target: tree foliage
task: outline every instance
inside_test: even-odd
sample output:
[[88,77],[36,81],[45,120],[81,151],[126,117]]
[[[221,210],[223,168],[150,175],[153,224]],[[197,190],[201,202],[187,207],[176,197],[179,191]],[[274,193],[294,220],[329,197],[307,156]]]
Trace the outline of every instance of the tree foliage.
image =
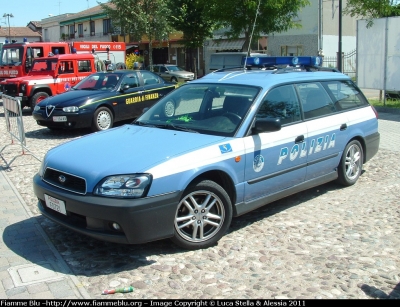
[[134,62],[143,63],[144,59],[143,56],[139,55],[134,54],[136,53],[132,53],[128,55],[127,54],[125,62],[127,69],[134,69]]
[[186,70],[195,71],[194,66],[195,66],[196,48],[202,47],[205,40],[213,36],[213,31],[218,22],[211,18],[211,8],[207,0],[168,0],[169,6],[171,10],[171,14],[167,18],[170,24],[174,29],[183,33],[183,38],[182,43],[186,49]]
[[344,13],[353,17],[357,17],[366,18],[367,22],[367,29],[373,25],[373,19],[394,16],[400,16],[400,6],[397,0],[348,0],[345,8],[343,11]]
[[207,38],[212,37],[213,31],[217,23],[218,22],[211,18],[211,10],[208,1],[202,0],[168,0],[171,13],[167,18],[173,28],[183,33],[183,44],[188,48],[193,48],[202,47],[204,42]]
[[276,32],[282,32],[292,28],[300,27],[300,24],[295,21],[299,10],[304,7],[310,4],[308,0],[218,0],[208,0],[213,12],[212,16],[221,22],[226,29],[225,34],[229,38],[237,38],[244,34],[245,38],[244,48],[250,45],[250,38],[253,32],[253,40],[259,39],[262,33],[269,34]]
[[150,65],[152,65],[152,51],[155,41],[160,42],[164,40],[167,40],[172,30],[166,18],[170,13],[166,0],[109,0],[109,2],[104,4],[98,2],[102,8],[108,15],[112,21],[113,26],[121,29],[121,33],[130,35],[134,40],[139,41],[145,36],[146,36],[149,42],[149,53]]

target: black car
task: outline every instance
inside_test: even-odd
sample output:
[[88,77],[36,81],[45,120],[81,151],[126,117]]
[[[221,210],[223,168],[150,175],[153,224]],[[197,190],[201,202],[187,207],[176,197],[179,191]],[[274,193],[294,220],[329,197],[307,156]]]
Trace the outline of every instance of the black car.
[[144,70],[117,70],[108,72],[97,72],[83,79],[69,91],[65,93],[47,98],[35,106],[33,113],[33,117],[36,121],[38,125],[45,126],[51,129],[58,129],[85,128],[90,127],[94,131],[106,130],[112,127],[114,122],[136,118],[143,113],[143,109],[151,106],[160,98],[175,89],[176,85],[165,81],[154,73]]

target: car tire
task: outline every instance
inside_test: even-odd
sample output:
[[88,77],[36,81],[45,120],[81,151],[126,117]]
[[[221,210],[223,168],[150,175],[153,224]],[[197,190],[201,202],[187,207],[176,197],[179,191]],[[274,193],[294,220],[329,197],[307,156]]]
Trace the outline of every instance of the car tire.
[[362,172],[363,160],[363,149],[359,141],[353,140],[347,144],[342,156],[338,169],[338,177],[337,181],[341,184],[345,186],[350,186],[355,184]]
[[174,220],[174,236],[170,239],[177,245],[186,249],[192,250],[210,247],[217,243],[220,238],[225,234],[231,224],[232,216],[232,206],[231,201],[226,191],[219,185],[213,181],[207,180],[198,180],[189,186],[185,191],[178,205]]
[[176,77],[172,77],[171,80],[171,82],[177,83],[178,81]]
[[92,123],[92,127],[91,127],[93,132],[101,131],[109,129],[113,127],[113,115],[110,109],[106,107],[101,107],[96,110],[94,114]]
[[122,70],[127,68],[125,63],[120,62],[115,65],[117,70]]
[[31,99],[31,107],[32,113],[36,105],[46,98],[49,97],[49,94],[45,92],[38,92],[34,94]]

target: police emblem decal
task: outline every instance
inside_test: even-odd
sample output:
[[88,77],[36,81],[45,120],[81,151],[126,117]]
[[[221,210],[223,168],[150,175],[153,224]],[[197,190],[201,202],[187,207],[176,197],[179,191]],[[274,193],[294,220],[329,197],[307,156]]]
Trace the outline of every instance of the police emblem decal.
[[264,163],[264,157],[262,155],[258,155],[254,158],[253,163],[253,168],[255,172],[259,172],[263,169]]

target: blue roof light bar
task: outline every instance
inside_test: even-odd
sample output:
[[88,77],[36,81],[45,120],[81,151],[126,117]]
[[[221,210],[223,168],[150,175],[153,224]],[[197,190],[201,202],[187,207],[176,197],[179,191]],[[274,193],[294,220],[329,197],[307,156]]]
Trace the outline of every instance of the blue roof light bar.
[[[301,56],[297,57],[293,56],[286,56],[274,57],[247,57],[246,66],[255,66],[260,67],[280,65],[297,66],[322,66],[322,57],[314,56]],[[244,64],[246,58],[243,58],[242,65]]]

